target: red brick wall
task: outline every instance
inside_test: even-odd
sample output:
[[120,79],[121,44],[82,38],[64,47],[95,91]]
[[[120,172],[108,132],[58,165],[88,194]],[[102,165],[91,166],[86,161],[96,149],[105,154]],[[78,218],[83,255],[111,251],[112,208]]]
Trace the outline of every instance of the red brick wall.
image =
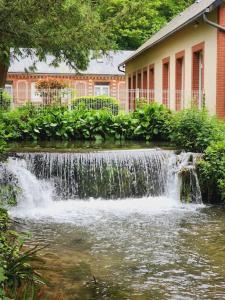
[[202,53],[203,61],[202,76],[202,83],[201,81],[202,90],[203,92],[204,86],[204,42],[202,42],[192,47],[192,82],[193,100],[195,105],[198,106],[199,106],[199,96],[198,94],[200,86],[199,68],[200,66],[200,53]]
[[148,95],[149,102],[153,102],[155,97],[155,90],[154,92],[155,86],[155,75],[154,64],[153,64],[149,66],[149,97]]
[[146,90],[147,88],[147,70],[144,70],[143,75],[143,89]]
[[184,77],[183,79],[184,73],[184,67],[185,51],[182,51],[176,54],[176,63],[175,80],[176,98],[176,103],[175,107],[177,111],[181,110],[182,106],[181,105],[182,95],[184,88],[183,84],[184,82]]
[[34,74],[16,73],[8,73],[7,81],[11,82],[13,86],[13,96],[15,105],[22,105],[27,101],[31,101],[31,84],[41,79],[49,77],[53,77],[59,80],[66,82],[69,87],[77,89],[82,88],[81,90],[77,91],[77,95],[83,96],[88,95],[94,95],[94,86],[96,82],[105,82],[109,83],[110,89],[110,95],[117,97],[122,94],[122,87],[121,83],[125,83],[125,75],[118,76],[96,75],[60,75]]
[[137,88],[140,89],[141,89],[141,85],[142,81],[141,73],[138,73],[138,84]]
[[169,81],[170,63],[169,58],[164,58],[162,62],[162,80],[163,98],[163,103],[165,106],[169,107]]
[[131,110],[135,109],[136,105],[136,91],[133,91],[136,90],[136,75],[133,75],[133,89],[132,95],[131,106]]
[[[225,33],[221,31],[218,30],[217,37],[217,85],[216,106],[216,112],[219,118],[225,118]],[[225,4],[223,4],[218,10],[218,23],[223,26],[225,26]]]
[[151,65],[149,68],[149,88],[150,90],[154,90],[155,86],[155,78],[154,69],[154,65]]
[[131,90],[133,89],[132,84],[132,79],[130,76],[128,79],[128,103],[129,101],[128,106],[130,112],[131,106],[131,95],[132,97],[131,92],[132,94]]
[[133,89],[136,89],[136,75],[133,75]]

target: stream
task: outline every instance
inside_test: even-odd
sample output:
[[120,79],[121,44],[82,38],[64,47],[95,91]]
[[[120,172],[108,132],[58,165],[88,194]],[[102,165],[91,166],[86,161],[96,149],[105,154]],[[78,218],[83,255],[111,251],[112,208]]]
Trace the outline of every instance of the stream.
[[[99,151],[58,152],[50,153],[46,151],[18,152],[5,163],[5,171],[10,181],[21,189],[17,206],[10,209],[10,215],[18,221],[20,230],[30,232],[26,242],[28,247],[38,244],[46,247],[38,253],[43,260],[41,272],[48,282],[39,299],[88,300],[108,299],[113,300],[190,300],[195,299],[220,300],[225,299],[225,210],[220,207],[206,206],[202,202],[197,176],[195,170],[195,156],[191,153],[182,153],[178,154],[171,150],[152,148],[127,150],[119,149]],[[189,203],[181,202],[181,175],[183,170],[188,171],[190,188]]]

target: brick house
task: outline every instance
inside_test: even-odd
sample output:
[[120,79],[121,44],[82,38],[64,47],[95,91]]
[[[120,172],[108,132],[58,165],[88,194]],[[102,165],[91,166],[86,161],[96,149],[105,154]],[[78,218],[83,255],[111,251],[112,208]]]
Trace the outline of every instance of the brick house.
[[192,5],[176,17],[153,36],[119,65],[119,69],[125,67],[126,77],[126,87],[128,91],[126,102],[126,109],[131,110],[135,108],[137,98],[144,98],[149,102],[155,100],[174,110],[179,110],[189,106],[194,102],[199,108],[205,104],[211,114],[217,114],[220,118],[225,118],[225,3],[221,0],[198,0]]
[[35,72],[27,72],[32,65],[35,59],[27,58],[12,62],[7,77],[6,89],[13,97],[13,102],[14,106],[20,106],[29,101],[36,104],[41,103],[41,97],[37,94],[35,85],[38,80],[49,77],[65,81],[68,87],[75,90],[77,96],[108,95],[119,99],[122,107],[125,105],[125,77],[124,73],[118,70],[118,65],[132,53],[131,51],[111,51],[107,54],[97,59],[91,59],[87,70],[78,74],[64,63],[62,63],[57,67],[50,66],[50,62],[52,61],[52,57],[48,55],[46,62],[39,62],[37,63]]

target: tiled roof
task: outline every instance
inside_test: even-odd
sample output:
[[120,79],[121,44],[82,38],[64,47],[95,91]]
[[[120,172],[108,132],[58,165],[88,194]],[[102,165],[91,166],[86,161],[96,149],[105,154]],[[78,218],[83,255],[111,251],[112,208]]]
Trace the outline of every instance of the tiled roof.
[[[118,65],[134,52],[132,51],[111,51],[106,55],[105,55],[100,59],[91,59],[88,67],[86,71],[79,72],[80,74],[91,75],[122,75],[123,73],[118,70]],[[35,73],[40,74],[65,74],[74,75],[77,73],[65,63],[60,63],[58,67],[51,66],[50,64],[54,58],[51,56],[47,56],[46,62],[37,62],[36,67]],[[18,60],[20,61],[14,60],[11,64],[9,69],[9,73],[23,73],[32,66],[33,62],[37,59],[28,57],[26,58]]]
[[186,25],[192,22],[202,15],[203,15],[207,8],[212,8],[214,4],[215,5],[218,5],[217,6],[223,2],[222,0],[197,0],[197,1],[173,19],[171,21],[155,34],[147,41],[135,51],[125,60],[120,64],[120,66],[125,64],[146,50],[150,48],[169,36],[176,31],[177,31]]

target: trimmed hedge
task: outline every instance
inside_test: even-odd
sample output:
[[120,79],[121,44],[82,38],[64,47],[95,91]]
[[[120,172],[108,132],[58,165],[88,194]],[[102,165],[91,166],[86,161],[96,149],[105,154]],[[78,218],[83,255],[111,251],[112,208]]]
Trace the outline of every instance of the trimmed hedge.
[[87,97],[78,97],[72,100],[72,107],[73,109],[77,108],[84,109],[88,109],[97,110],[106,109],[110,111],[115,115],[118,114],[119,110],[119,101],[112,97],[102,96],[89,96]]

